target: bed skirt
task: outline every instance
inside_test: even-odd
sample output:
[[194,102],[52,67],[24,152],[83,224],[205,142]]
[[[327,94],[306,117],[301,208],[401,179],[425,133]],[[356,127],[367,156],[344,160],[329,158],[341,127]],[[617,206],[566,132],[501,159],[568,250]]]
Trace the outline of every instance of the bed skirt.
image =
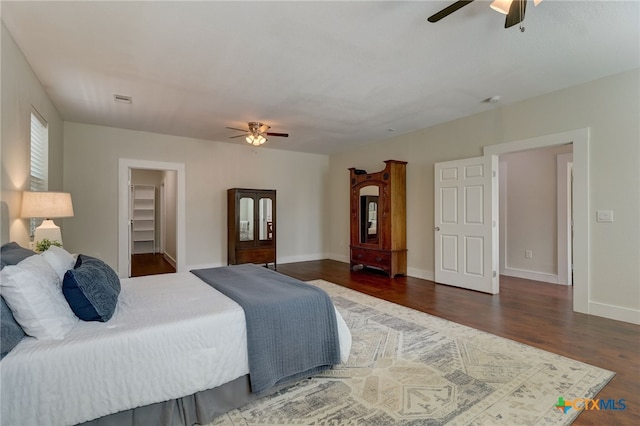
[[152,404],[116,413],[79,424],[83,426],[146,426],[150,425],[167,426],[191,426],[195,424],[203,425],[209,423],[220,415],[293,384],[289,383],[283,386],[275,387],[258,396],[250,392],[249,374],[215,388],[199,392],[195,394],[172,400]]

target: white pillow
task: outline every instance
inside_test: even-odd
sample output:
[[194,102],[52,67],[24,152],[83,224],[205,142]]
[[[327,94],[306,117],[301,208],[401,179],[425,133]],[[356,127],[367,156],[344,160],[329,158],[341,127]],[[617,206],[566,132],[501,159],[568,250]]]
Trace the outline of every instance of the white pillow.
[[44,257],[44,258],[57,274],[61,280],[59,284],[61,288],[64,276],[67,271],[74,268],[75,260],[71,254],[61,247],[52,246],[40,255]]
[[62,292],[58,275],[42,256],[35,255],[27,258],[15,265],[4,267],[0,273],[0,283],[2,295],[17,321],[22,327],[26,334],[41,340],[61,340],[74,327],[78,320],[66,301]]

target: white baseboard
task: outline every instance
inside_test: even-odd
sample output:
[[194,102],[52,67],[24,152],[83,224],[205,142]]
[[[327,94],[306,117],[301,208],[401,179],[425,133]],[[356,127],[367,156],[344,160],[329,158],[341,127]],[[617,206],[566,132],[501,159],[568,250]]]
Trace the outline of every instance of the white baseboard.
[[532,280],[555,284],[565,285],[567,284],[561,284],[559,281],[558,275],[534,271],[531,271],[514,268],[505,267],[500,273],[502,275],[519,278]]
[[224,265],[223,263],[209,263],[203,264],[189,265],[185,265],[185,271],[190,271],[196,269],[204,269],[217,267],[228,266],[225,261]]
[[323,253],[316,253],[318,254],[300,255],[288,256],[280,257],[276,260],[278,264],[283,264],[309,261],[325,259],[327,258],[327,255]]
[[596,302],[589,302],[588,314],[630,323],[640,325],[640,312],[639,310],[610,305]]
[[433,271],[431,271],[423,270],[415,268],[407,268],[407,274],[408,276],[426,280],[431,281],[435,281],[435,275]]
[[[326,254],[316,254],[312,255],[290,256],[277,258],[277,265],[282,264],[300,262],[318,260],[324,259],[328,258]],[[226,262],[222,263],[212,263],[193,265],[187,265],[186,270],[212,268],[217,267],[228,266]]]
[[350,259],[349,255],[344,255],[332,253],[328,253],[330,254],[326,254],[325,258],[328,259],[337,261],[349,264],[350,263]]
[[[423,270],[416,268],[407,268],[407,276],[426,280],[430,281],[434,281],[434,272],[432,271]],[[350,263],[350,259],[348,255],[343,255],[332,253],[333,254],[328,254],[323,258],[333,260],[349,264]]]
[[175,259],[165,252],[163,255],[164,259],[175,268],[176,268],[177,263]]

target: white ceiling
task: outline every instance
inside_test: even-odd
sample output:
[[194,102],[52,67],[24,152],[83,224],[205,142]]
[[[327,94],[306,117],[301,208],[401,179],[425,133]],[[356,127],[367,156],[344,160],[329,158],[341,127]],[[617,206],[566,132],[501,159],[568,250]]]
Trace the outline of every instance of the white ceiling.
[[[261,121],[272,126],[271,131],[291,133],[289,138],[270,138],[265,147],[328,154],[338,152],[592,80],[640,66],[640,9],[638,1],[545,0],[536,7],[529,0],[523,33],[517,26],[504,30],[504,16],[490,9],[488,1],[477,0],[437,23],[428,23],[425,18],[454,2],[450,1],[377,1],[139,2],[47,2],[1,1],[1,17],[64,120],[242,144],[245,138],[228,139],[238,133],[224,127],[246,127],[247,121]],[[133,96],[133,104],[115,103],[114,94]],[[483,103],[484,98],[502,96],[498,104]]]

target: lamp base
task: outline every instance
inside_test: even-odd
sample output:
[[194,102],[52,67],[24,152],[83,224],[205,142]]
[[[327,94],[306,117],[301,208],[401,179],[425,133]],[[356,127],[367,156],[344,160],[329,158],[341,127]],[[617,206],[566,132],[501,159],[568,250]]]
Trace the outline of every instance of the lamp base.
[[49,219],[45,219],[40,226],[35,229],[34,236],[34,247],[40,240],[47,239],[51,241],[56,241],[62,244],[62,240],[60,228],[53,221]]

